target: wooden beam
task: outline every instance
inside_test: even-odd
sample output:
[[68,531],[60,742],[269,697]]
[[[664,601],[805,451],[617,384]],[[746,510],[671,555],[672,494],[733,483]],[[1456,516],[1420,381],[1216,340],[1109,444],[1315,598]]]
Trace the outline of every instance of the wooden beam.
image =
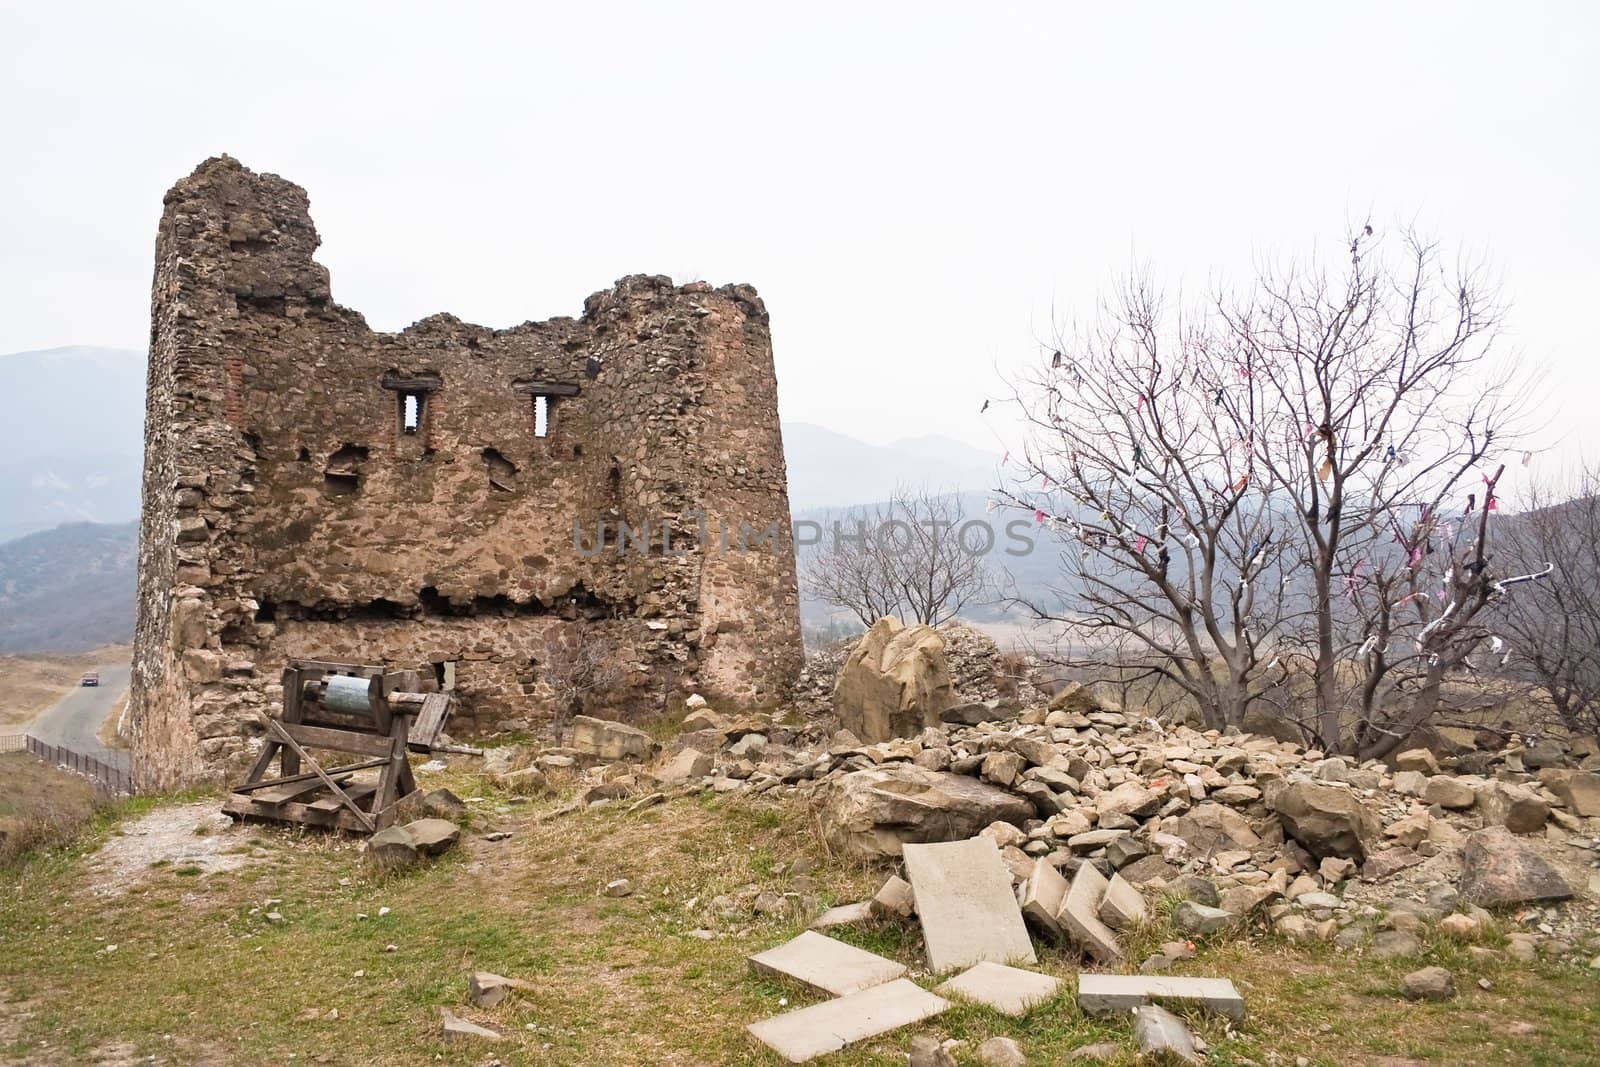
[[[346,808],[357,816],[368,832],[375,832],[376,828],[372,820],[343,790],[300,745],[293,735],[281,724],[269,717],[263,716],[270,729],[277,734],[298,756],[306,761],[331,792],[341,800]],[[316,729],[302,726],[300,729]],[[332,733],[334,731],[318,731]]]
[[513,382],[514,392],[559,397],[571,397],[580,394],[580,386],[576,384],[545,381],[518,380]]
[[[234,787],[232,791],[236,793],[250,793],[274,786],[287,784],[292,782],[318,780],[314,772],[305,772],[291,777],[249,781]],[[336,777],[356,771],[377,767],[387,763],[387,758],[379,758],[326,770],[327,773]],[[278,742],[267,742],[276,746]]]
[[349,730],[341,730],[298,724],[279,724],[286,736],[292,738],[302,746],[354,754],[374,758],[390,755],[390,744],[386,738]]

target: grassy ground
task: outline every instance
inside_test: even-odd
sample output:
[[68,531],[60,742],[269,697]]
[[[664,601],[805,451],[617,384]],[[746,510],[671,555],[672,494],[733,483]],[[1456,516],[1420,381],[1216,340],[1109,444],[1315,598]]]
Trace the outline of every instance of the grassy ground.
[[[863,898],[883,875],[821,854],[803,809],[734,798],[683,798],[630,815],[619,805],[540,822],[556,799],[516,806],[467,777],[444,774],[424,785],[449,784],[464,797],[479,796],[463,846],[417,873],[386,879],[366,874],[355,840],[257,825],[233,833],[252,861],[238,870],[199,877],[195,869],[156,860],[142,882],[120,895],[96,896],[90,849],[119,825],[104,819],[81,843],[0,872],[0,1063],[154,1062],[194,1064],[485,1064],[762,1064],[779,1062],[747,1038],[744,1024],[819,999],[785,983],[750,976],[744,958],[794,935],[822,905]],[[1267,941],[1211,945],[1176,971],[1233,977],[1251,1014],[1236,1030],[1210,1019],[1195,1019],[1216,1064],[1310,1061],[1317,1064],[1599,1064],[1600,979],[1568,967],[1473,962],[1461,947],[1431,938],[1426,961],[1372,961]],[[1133,1063],[1126,1023],[1085,1019],[1066,994],[1017,1021],[961,1006],[925,1024],[926,1031],[975,1043],[999,1033],[1016,1037],[1034,1064],[1059,1064],[1069,1050],[1095,1040],[1116,1040]],[[1462,993],[1448,1004],[1413,1004],[1397,996],[1399,976],[1427,961],[1453,968]],[[845,930],[840,937],[919,967],[920,938],[914,923]],[[469,1007],[465,976],[475,968],[529,980],[534,987],[490,1011]],[[504,1043],[452,1045],[439,1036],[439,1007],[505,1031]],[[907,1029],[828,1059],[839,1065],[904,1063]],[[789,894],[790,916],[759,916],[746,905],[719,915],[712,902],[750,888]],[[600,894],[607,880],[631,878],[635,894],[617,900]],[[1069,978],[1076,962],[1051,952],[1041,966]],[[817,865],[797,882],[785,872],[801,858]],[[482,841],[489,828],[514,831],[504,843]],[[154,802],[125,804],[121,825]]]
[[79,684],[82,674],[95,668],[98,664],[127,658],[130,652],[127,646],[116,646],[81,654],[29,654],[0,656],[0,733],[17,731]]

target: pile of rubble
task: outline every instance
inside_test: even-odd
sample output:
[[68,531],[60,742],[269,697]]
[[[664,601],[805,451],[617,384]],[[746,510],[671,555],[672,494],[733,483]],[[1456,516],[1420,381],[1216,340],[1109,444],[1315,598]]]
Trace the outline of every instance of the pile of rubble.
[[[1600,969],[1600,747],[1592,737],[1533,749],[1478,750],[1471,735],[1453,731],[1441,745],[1403,751],[1387,763],[1357,761],[1270,737],[1172,726],[1125,711],[1075,683],[1047,701],[1027,687],[1020,698],[958,691],[936,633],[885,622],[864,637],[841,662],[831,701],[839,729],[814,720],[797,727],[761,717],[730,718],[693,699],[680,736],[663,750],[647,734],[621,724],[579,719],[569,746],[502,770],[503,780],[569,766],[584,775],[576,806],[621,801],[637,807],[692,790],[784,796],[812,804],[825,842],[836,854],[897,866],[877,898],[831,910],[816,921],[819,930],[872,917],[918,917],[931,972],[970,968],[929,993],[905,977],[903,967],[812,933],[752,960],[752,967],[779,970],[834,999],[754,1025],[751,1033],[794,1058],[846,1033],[864,1037],[941,1012],[948,999],[991,987],[1046,996],[1046,976],[1018,970],[1035,957],[1030,933],[1079,952],[1090,968],[1141,970],[1139,975],[1080,975],[1079,1004],[1118,992],[1144,1005],[1139,1038],[1172,1043],[1182,1061],[1184,1036],[1152,1002],[1196,996],[1225,1013],[1243,1009],[1224,980],[1174,979],[1160,973],[1200,941],[1260,930],[1387,957],[1421,955],[1424,924],[1470,943],[1487,931],[1493,908],[1510,922],[1509,956],[1565,958]],[[1146,923],[1158,896],[1175,900],[1169,919],[1176,939],[1145,960],[1127,959],[1125,932]],[[1449,996],[1454,986],[1425,967],[1401,986],[1407,996]]]

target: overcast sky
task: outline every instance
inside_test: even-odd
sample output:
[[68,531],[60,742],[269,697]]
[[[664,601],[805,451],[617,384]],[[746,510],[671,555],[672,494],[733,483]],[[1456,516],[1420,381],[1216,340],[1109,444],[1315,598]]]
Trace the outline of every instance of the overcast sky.
[[0,352],[75,344],[144,347],[154,235],[164,191],[205,157],[224,152],[307,187],[336,299],[389,331],[441,310],[494,327],[580,311],[583,298],[629,272],[755,284],[771,310],[783,414],[879,442],[930,432],[993,445],[977,404],[999,390],[996,370],[1033,357],[1055,314],[1087,309],[1115,274],[1143,260],[1188,289],[1246,269],[1260,253],[1337,244],[1352,216],[1408,221],[1493,262],[1514,305],[1508,342],[1549,369],[1565,401],[1548,412],[1551,438],[1600,455],[1595,399],[1600,247],[1597,9],[1591,4],[849,4],[599,4],[75,3],[5,3],[0,28]]

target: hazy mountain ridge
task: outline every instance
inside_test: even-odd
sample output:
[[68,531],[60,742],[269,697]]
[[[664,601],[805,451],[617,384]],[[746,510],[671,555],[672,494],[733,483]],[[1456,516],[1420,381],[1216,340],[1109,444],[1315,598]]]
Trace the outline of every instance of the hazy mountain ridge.
[[133,630],[137,557],[137,522],[110,525],[86,523],[70,524],[39,532],[0,545],[0,652],[41,651],[82,651],[129,640]]
[[139,506],[146,357],[132,350],[76,346],[0,356],[0,392],[9,407],[0,429],[0,542],[69,522],[121,523],[136,517]]

